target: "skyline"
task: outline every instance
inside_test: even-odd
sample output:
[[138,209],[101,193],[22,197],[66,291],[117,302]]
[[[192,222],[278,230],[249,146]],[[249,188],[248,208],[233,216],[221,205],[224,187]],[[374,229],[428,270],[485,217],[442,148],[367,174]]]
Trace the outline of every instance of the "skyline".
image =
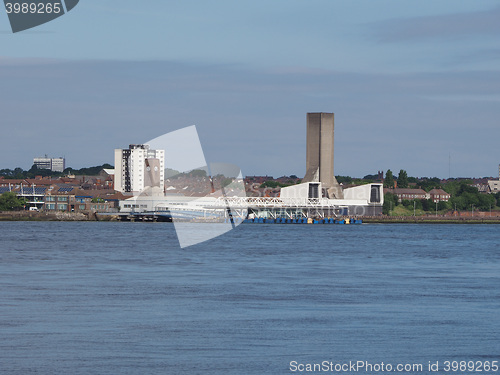
[[230,161],[240,166],[244,175],[305,175],[306,112],[335,112],[335,174],[361,177],[379,170],[407,170],[409,175],[448,178],[451,155],[451,177],[497,176],[500,159],[497,145],[500,92],[498,67],[500,26],[496,23],[500,9],[495,1],[456,3],[452,2],[405,4],[394,2],[289,1],[238,3],[219,1],[211,5],[196,1],[180,4],[165,2],[154,4],[157,10],[145,10],[134,2],[109,0],[105,6],[86,0],[66,16],[27,32],[9,34],[6,13],[0,11],[0,64],[2,129],[7,130],[9,142],[0,150],[0,168],[30,168],[33,157],[40,155],[66,156],[69,166],[79,168],[113,161],[113,149],[144,141],[184,127],[196,124],[207,162]]

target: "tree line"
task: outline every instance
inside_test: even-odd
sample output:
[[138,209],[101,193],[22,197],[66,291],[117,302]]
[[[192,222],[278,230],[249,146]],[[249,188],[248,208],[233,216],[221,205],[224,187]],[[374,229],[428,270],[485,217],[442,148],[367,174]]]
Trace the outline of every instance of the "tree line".
[[26,204],[26,200],[23,198],[19,198],[16,193],[12,192],[7,192],[0,195],[0,211],[6,211],[19,210],[23,208]]
[[104,169],[113,169],[114,167],[106,162],[105,164],[98,166],[88,167],[79,169],[75,169],[70,167],[66,168],[63,172],[54,172],[48,169],[39,169],[35,164],[28,170],[23,170],[22,168],[18,167],[14,169],[0,169],[0,176],[2,176],[6,179],[26,179],[35,178],[36,176],[49,177],[61,177],[65,176],[69,174],[76,175],[85,175],[90,176],[97,175]]
[[444,183],[437,177],[420,179],[408,176],[405,170],[401,170],[397,178],[393,174],[391,170],[387,170],[384,182],[384,187],[393,188],[397,182],[397,188],[408,188],[410,183],[414,183],[414,188],[419,188],[427,192],[435,188],[443,190],[450,194],[451,198],[448,202],[441,201],[436,204],[430,199],[404,200],[400,202],[397,196],[391,193],[384,194],[384,206],[383,210],[384,214],[388,214],[392,209],[401,204],[406,208],[412,208],[425,211],[446,210],[454,210],[461,211],[478,209],[476,210],[486,211],[496,209],[500,209],[500,193],[490,194],[480,193],[477,187],[472,186],[472,180],[459,180],[451,179]]

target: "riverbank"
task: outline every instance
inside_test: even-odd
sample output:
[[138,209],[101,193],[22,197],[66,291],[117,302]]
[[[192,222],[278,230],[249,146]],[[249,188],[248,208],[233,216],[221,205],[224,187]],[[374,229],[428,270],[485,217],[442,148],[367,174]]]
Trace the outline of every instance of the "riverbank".
[[[370,217],[361,217],[363,224],[457,224],[500,224],[500,217],[496,216],[489,217],[481,216],[396,216],[374,216]],[[0,212],[0,221],[118,221],[118,215],[102,215],[94,213],[55,212],[51,213],[44,212],[22,211],[11,211],[7,212]]]
[[385,224],[389,223],[414,224],[500,224],[500,217],[476,217],[470,216],[466,217],[452,216],[377,216],[375,217],[362,217],[363,223],[370,223]]
[[54,212],[50,213],[46,212],[26,211],[5,211],[0,213],[0,221],[109,221],[116,220],[115,216],[96,215],[95,213],[67,212]]

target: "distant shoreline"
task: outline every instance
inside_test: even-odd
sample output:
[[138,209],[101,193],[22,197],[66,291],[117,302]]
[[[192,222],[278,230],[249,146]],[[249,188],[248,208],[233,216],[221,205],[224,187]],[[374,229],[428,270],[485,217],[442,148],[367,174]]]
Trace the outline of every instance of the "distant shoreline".
[[[371,217],[360,217],[364,224],[500,224],[500,217],[483,217],[479,216],[475,217],[439,216],[373,216]],[[54,213],[19,211],[14,211],[10,212],[0,212],[0,221],[79,221],[119,221],[117,216],[109,215],[101,215],[92,213],[88,214],[80,213],[58,212]]]
[[114,220],[114,216],[106,216],[96,215],[93,213],[80,213],[68,212],[53,212],[49,213],[43,212],[21,211],[5,211],[0,213],[0,222],[3,221],[110,221]]
[[468,217],[446,216],[381,216],[379,217],[368,217],[362,218],[363,223],[390,224],[390,223],[401,224],[500,224],[500,217]]

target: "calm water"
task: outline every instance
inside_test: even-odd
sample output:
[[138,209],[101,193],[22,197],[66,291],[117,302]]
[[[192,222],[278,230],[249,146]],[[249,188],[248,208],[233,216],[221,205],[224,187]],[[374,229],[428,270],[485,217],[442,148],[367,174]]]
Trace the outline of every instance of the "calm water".
[[185,249],[179,249],[172,223],[15,223],[0,223],[0,374],[291,374],[289,362],[310,363],[366,360],[375,363],[423,363],[450,360],[500,360],[500,225],[364,225],[360,226],[244,225],[218,239]]

